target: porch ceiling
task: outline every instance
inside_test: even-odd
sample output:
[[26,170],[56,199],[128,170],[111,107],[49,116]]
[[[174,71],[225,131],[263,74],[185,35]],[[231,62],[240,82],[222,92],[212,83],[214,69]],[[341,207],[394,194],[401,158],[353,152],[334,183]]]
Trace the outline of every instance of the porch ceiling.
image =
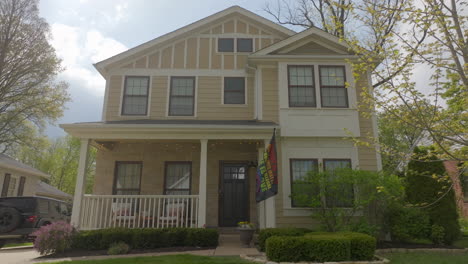
[[123,139],[266,139],[270,137],[273,129],[279,127],[276,123],[270,122],[260,122],[253,120],[124,120],[120,121],[98,122],[63,124],[59,126],[72,136],[85,139],[98,139],[102,140]]

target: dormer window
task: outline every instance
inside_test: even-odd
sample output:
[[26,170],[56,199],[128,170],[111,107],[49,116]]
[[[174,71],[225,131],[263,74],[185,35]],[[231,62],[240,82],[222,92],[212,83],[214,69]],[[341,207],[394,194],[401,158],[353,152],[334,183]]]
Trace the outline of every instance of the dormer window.
[[126,76],[125,81],[123,98],[121,115],[147,115],[148,101],[149,77],[145,76]]
[[234,50],[234,39],[232,38],[219,38],[218,41],[218,52],[233,52]]
[[218,52],[252,52],[253,50],[253,39],[251,38],[236,38],[238,39],[230,38],[218,38]]

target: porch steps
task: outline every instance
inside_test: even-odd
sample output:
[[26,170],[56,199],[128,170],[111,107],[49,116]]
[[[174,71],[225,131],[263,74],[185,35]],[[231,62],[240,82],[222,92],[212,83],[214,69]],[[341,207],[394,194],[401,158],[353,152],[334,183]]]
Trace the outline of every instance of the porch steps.
[[[228,228],[224,227],[222,228],[218,228],[220,236],[219,237],[219,246],[226,247],[237,247],[241,245],[240,240],[240,235],[236,227],[230,227]],[[253,243],[255,244],[257,240],[257,234],[254,234]]]

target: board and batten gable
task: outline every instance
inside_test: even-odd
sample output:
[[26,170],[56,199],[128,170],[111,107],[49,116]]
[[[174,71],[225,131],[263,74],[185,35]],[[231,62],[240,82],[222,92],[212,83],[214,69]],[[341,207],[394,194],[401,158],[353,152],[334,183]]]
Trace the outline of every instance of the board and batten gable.
[[[247,57],[251,52],[218,52],[218,38],[234,38],[235,47],[237,38],[251,38],[253,42],[252,53],[288,37],[287,35],[261,24],[241,14],[232,14],[212,23],[191,31],[147,49],[113,64],[108,67],[106,79],[106,90],[103,117],[104,121],[132,119],[170,119],[178,117],[168,116],[168,110],[170,82],[171,76],[195,76],[195,115],[183,118],[188,118],[210,120],[247,120],[255,118],[254,101],[255,91],[254,74],[247,68]],[[129,116],[121,115],[125,76],[150,76],[150,82],[147,115],[135,116]],[[223,77],[245,77],[245,104],[233,105],[223,103]]]

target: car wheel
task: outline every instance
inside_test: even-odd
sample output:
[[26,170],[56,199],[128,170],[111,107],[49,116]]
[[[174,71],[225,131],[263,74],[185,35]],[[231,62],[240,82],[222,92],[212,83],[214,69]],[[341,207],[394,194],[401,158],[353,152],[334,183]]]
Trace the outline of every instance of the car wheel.
[[4,207],[0,208],[0,233],[4,233],[9,232],[17,228],[20,223],[21,219],[21,215],[20,214],[16,209],[9,207]]

